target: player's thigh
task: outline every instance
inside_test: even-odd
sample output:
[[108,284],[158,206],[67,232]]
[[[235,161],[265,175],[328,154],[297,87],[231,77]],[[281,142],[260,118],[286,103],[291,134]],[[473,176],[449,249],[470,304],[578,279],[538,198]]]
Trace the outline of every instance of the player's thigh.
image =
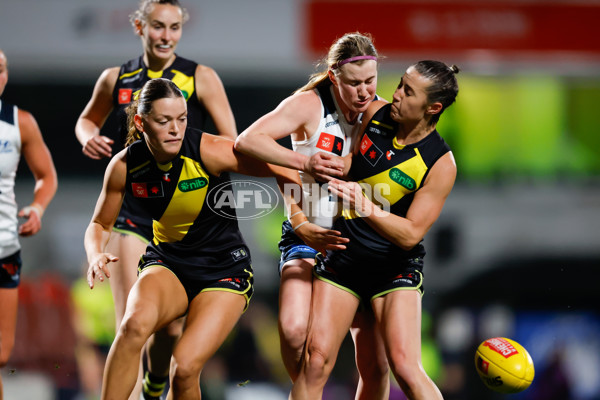
[[317,350],[325,353],[336,354],[352,323],[355,314],[359,304],[359,299],[350,292],[339,287],[316,278],[313,283],[313,298],[312,302],[311,319],[307,343],[312,350]]
[[421,294],[416,290],[397,290],[389,293],[385,296],[373,299],[372,305],[379,328],[389,355],[399,354],[412,360],[420,360],[421,336],[421,314],[422,310],[421,301]]
[[139,278],[133,286],[127,301],[126,316],[134,315],[141,323],[153,325],[153,331],[163,328],[173,321],[185,314],[188,306],[187,294],[183,286],[175,274],[166,268],[161,266],[157,266],[144,269]]
[[244,311],[247,299],[242,295],[226,291],[206,291],[198,294],[190,303],[185,329],[174,351],[174,355],[177,362],[192,362],[202,365],[216,352],[232,330]]
[[122,317],[129,292],[134,284],[137,280],[137,268],[140,257],[145,251],[147,244],[135,236],[124,234],[117,232],[112,232],[106,247],[106,251],[120,257],[117,262],[109,264],[110,272],[111,276],[109,280],[117,312]]
[[312,271],[314,262],[312,259],[294,259],[286,262],[282,269],[281,275],[279,303],[280,309],[280,318],[287,319],[291,317],[305,319],[307,324],[310,310],[310,305],[311,301],[313,273]]

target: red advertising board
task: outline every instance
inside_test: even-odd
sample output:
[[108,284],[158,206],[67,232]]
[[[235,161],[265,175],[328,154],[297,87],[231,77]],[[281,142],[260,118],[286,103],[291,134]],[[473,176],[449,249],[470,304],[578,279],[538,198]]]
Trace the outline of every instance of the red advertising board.
[[310,0],[306,3],[307,48],[311,53],[324,54],[333,40],[347,32],[358,31],[371,33],[380,52],[391,55],[406,52],[439,51],[450,52],[474,50],[485,50],[505,52],[572,52],[595,54],[600,53],[600,39],[595,26],[600,23],[600,2],[521,2],[509,1],[503,2],[471,1],[456,2],[444,1],[426,1]]

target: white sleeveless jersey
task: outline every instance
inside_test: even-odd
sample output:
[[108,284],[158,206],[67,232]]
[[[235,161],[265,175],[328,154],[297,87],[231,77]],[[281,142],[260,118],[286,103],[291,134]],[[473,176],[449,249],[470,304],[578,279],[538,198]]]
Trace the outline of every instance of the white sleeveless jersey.
[[[337,103],[331,84],[323,84],[314,89],[321,101],[321,120],[317,129],[307,140],[299,141],[292,140],[293,150],[309,157],[319,152],[326,152],[341,156],[347,155],[352,150],[352,144],[360,130],[360,116],[356,124],[351,124],[346,120]],[[328,190],[326,184],[320,184],[309,174],[299,171],[303,188],[303,209],[309,221],[325,228],[331,228],[334,220],[341,212],[342,207],[333,199]]]
[[17,205],[15,199],[14,187],[17,168],[19,163],[21,151],[21,137],[19,128],[17,107],[6,103],[0,100],[0,258],[4,258],[17,252],[20,248],[17,230],[18,223],[17,218]]

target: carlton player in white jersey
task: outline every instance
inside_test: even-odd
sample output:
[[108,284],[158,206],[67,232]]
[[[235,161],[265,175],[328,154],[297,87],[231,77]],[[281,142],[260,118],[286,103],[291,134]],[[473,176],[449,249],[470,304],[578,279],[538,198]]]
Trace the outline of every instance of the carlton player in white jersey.
[[[321,103],[321,120],[315,132],[309,137],[303,140],[292,139],[292,147],[294,151],[309,157],[319,152],[324,152],[342,156],[348,154],[352,147],[352,143],[360,127],[360,120],[358,119],[352,123],[347,120],[340,108],[333,91],[334,87],[328,80],[313,89],[318,93]],[[328,191],[325,183],[319,182],[307,172],[299,171],[303,186],[303,210],[309,221],[324,228],[331,228],[333,221],[338,215],[340,209]]]
[[[41,229],[41,219],[44,211],[56,192],[57,186],[57,177],[50,153],[44,142],[36,121],[31,114],[1,100],[0,101],[0,311],[0,368],[6,366],[14,345],[18,302],[18,287],[20,280],[21,260],[18,236],[28,236],[36,234]],[[32,203],[20,210],[18,216],[27,219],[22,225],[18,226],[17,207],[14,191],[16,173],[21,155],[22,154],[35,179],[34,193]],[[0,97],[3,92],[8,80],[7,58],[0,49]],[[2,381],[0,377],[0,400],[4,399]]]
[[[298,170],[301,175],[303,186],[302,210],[293,206],[288,211],[288,219],[282,226],[280,273],[281,277],[280,292],[279,325],[282,359],[293,382],[299,375],[306,340],[312,292],[312,272],[317,251],[344,249],[347,239],[340,237],[340,233],[330,229],[338,209],[336,201],[331,201],[326,187],[318,182],[326,182],[323,176],[341,176],[343,165],[335,156],[348,154],[362,114],[376,97],[377,69],[378,55],[370,37],[359,33],[350,33],[335,41],[323,63],[328,69],[313,75],[308,83],[280,103],[276,109],[259,119],[240,135],[236,142],[236,149],[265,161]],[[389,395],[389,369],[382,342],[375,332],[372,313],[367,311],[357,313],[351,332],[355,343],[359,380],[356,399],[387,399]],[[280,145],[275,140],[291,136],[293,150]],[[316,154],[321,162],[310,165],[311,156]]]

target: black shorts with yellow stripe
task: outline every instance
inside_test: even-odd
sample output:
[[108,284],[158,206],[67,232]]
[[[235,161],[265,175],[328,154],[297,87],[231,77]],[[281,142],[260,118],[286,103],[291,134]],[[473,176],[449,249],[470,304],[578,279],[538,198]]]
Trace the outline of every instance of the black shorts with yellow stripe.
[[140,259],[138,266],[138,275],[148,268],[155,267],[162,267],[171,271],[179,280],[186,292],[188,299],[188,305],[200,292],[217,291],[224,291],[242,295],[246,300],[246,309],[254,292],[253,283],[253,271],[249,252],[246,245],[223,253],[189,257],[183,256],[173,256],[158,252],[150,245],[146,252]]
[[351,261],[345,257],[340,257],[345,251],[339,251],[324,257],[320,254],[317,255],[314,270],[316,278],[329,283],[352,294],[367,304],[374,299],[399,290],[417,290],[422,296],[424,292],[423,279],[423,257],[404,259],[378,259],[373,257],[366,259],[355,259]]

